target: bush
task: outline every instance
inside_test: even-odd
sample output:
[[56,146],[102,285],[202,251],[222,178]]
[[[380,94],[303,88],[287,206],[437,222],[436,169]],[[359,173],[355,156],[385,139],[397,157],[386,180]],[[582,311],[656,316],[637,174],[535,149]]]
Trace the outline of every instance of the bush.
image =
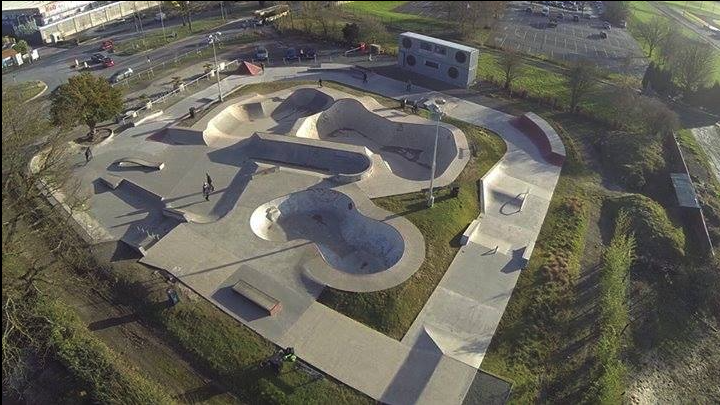
[[662,261],[667,262],[675,262],[684,257],[685,236],[681,228],[677,227],[671,222],[662,206],[650,198],[637,194],[630,194],[613,200],[614,209],[626,211],[630,219],[630,225],[636,236],[638,256],[650,262]]
[[663,172],[665,161],[662,154],[662,146],[658,137],[646,135],[630,134],[626,132],[615,131],[606,134],[599,143],[603,165],[608,170],[624,185],[634,191],[641,191],[650,182]]

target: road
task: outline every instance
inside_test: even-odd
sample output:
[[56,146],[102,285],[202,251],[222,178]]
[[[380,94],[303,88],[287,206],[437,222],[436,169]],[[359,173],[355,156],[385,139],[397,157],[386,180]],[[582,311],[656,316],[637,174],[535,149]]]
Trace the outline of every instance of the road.
[[[44,47],[39,49],[40,59],[31,65],[3,75],[3,82],[7,83],[11,81],[19,83],[30,80],[42,80],[47,84],[49,92],[66,82],[68,78],[79,73],[77,69],[73,68],[76,58],[79,62],[88,61],[93,53],[99,52],[101,42],[110,37],[117,43],[127,40],[134,39],[140,34],[136,32],[132,19],[116,29],[93,33],[99,35],[94,39],[76,47],[65,49],[54,47]],[[161,48],[128,56],[112,55],[116,66],[108,68],[96,67],[90,71],[100,76],[109,77],[120,70],[130,67],[136,71],[141,70],[165,60],[169,60],[179,55],[205,45],[205,34],[200,33],[169,44]],[[245,30],[241,25],[242,18],[230,22],[217,29],[227,35],[237,34]],[[160,28],[158,22],[142,22],[146,33]],[[166,22],[166,29],[181,25],[181,20],[177,18]]]
[[689,21],[678,11],[672,7],[664,5],[659,2],[650,2],[654,7],[667,16],[674,19],[681,25],[694,32],[704,41],[713,46],[716,50],[720,50],[720,35],[712,32],[707,29],[694,24]]

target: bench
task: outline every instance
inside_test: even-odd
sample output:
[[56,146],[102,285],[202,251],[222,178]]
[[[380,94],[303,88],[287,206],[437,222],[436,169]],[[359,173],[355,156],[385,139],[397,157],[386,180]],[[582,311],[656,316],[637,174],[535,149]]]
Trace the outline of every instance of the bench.
[[550,163],[559,166],[563,165],[566,155],[565,148],[561,139],[557,133],[550,124],[540,117],[532,112],[529,112],[513,120],[513,124],[529,137],[538,148],[543,158]]
[[268,313],[268,315],[273,316],[279,313],[282,308],[281,302],[243,280],[239,280],[232,288],[232,290],[254,303]]

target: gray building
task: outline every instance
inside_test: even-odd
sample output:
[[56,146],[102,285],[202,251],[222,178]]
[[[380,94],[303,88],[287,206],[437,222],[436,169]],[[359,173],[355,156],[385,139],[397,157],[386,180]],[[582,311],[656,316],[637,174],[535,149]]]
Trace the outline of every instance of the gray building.
[[479,50],[468,46],[411,32],[406,32],[399,35],[398,63],[401,68],[414,72],[464,88],[469,86],[475,81],[479,54]]

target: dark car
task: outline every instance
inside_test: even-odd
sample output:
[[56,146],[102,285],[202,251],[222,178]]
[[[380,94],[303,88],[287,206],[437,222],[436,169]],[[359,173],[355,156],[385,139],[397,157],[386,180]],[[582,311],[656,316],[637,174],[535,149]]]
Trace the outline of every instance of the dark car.
[[580,21],[580,17],[577,15],[573,15],[573,21],[576,22]]
[[609,38],[608,37],[607,33],[605,31],[601,31],[599,34],[600,38],[605,39]]
[[295,48],[287,48],[285,52],[285,59],[288,60],[296,59],[299,57]]
[[314,59],[316,56],[316,50],[313,48],[303,48],[300,50],[300,54],[301,58],[308,59]]
[[525,10],[526,13],[531,14],[533,13],[533,9],[531,7],[527,7]]
[[98,64],[103,63],[106,57],[104,54],[100,53],[96,53],[91,56],[91,62],[95,64]]
[[113,59],[109,57],[106,57],[103,61],[103,66],[107,68],[109,67],[113,67],[115,65]]
[[558,23],[556,20],[553,19],[548,22],[548,27],[553,28],[557,27]]
[[254,58],[255,59],[259,61],[264,61],[268,60],[268,52],[267,48],[263,47],[257,47],[255,51]]

